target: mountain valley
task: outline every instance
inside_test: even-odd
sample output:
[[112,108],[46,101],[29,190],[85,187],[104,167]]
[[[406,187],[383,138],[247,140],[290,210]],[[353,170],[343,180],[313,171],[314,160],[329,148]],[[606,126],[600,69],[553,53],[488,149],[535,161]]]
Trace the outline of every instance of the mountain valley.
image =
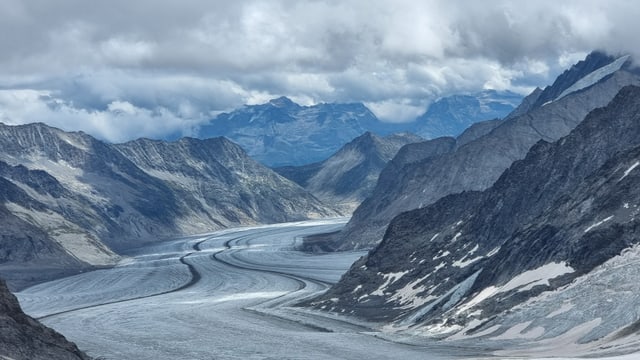
[[397,125],[382,124],[363,104],[324,104],[302,107],[285,97],[220,115],[201,129],[202,139],[186,137],[171,141],[142,138],[113,145],[81,132],[68,132],[40,123],[16,126],[0,124],[0,277],[0,315],[1,338],[0,358],[85,359],[88,355],[103,358],[221,357],[386,359],[394,357],[447,359],[580,356],[597,357],[633,354],[640,349],[637,308],[640,193],[640,77],[630,57],[594,52],[559,76],[551,86],[536,89],[521,101],[515,93],[489,91],[441,98],[432,105],[407,134]]
[[187,138],[174,142],[153,141],[142,139],[125,144],[113,145],[102,142],[82,133],[69,133],[40,123],[20,126],[0,125],[0,178],[3,184],[1,215],[4,220],[0,266],[0,274],[8,280],[11,286],[21,287],[31,282],[45,280],[56,274],[87,270],[93,266],[112,266],[120,260],[118,252],[160,239],[235,226],[289,221],[340,215],[337,211],[323,204],[303,189],[249,158],[240,147],[223,138],[200,140]]

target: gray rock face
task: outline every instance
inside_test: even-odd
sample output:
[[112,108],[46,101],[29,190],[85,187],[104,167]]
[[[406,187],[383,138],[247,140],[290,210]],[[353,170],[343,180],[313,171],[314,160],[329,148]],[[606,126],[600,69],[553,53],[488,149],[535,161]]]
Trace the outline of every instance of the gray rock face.
[[5,358],[19,360],[83,360],[89,358],[72,343],[68,341],[61,335],[53,330],[42,325],[32,318],[23,313],[15,296],[9,292],[4,281],[0,279],[0,357]]
[[512,118],[517,117],[523,115],[527,113],[536,107],[537,102],[543,91],[543,90],[537,87],[533,92],[526,96],[522,101],[518,107],[511,112],[506,118]]
[[224,139],[197,140],[185,139],[172,143],[142,140],[120,145],[106,144],[82,133],[69,133],[41,124],[10,126],[0,124],[0,197],[4,201],[0,207],[0,213],[6,225],[1,230],[0,272],[16,287],[23,286],[24,282],[42,280],[41,275],[114,264],[119,258],[116,252],[147,242],[187,233],[203,232],[238,225],[287,221],[338,214],[298,186],[251,159],[236,145]]
[[367,197],[372,193],[380,173],[384,167],[395,155],[403,145],[423,141],[420,137],[410,134],[396,134],[385,137],[380,137],[370,132],[366,132],[343,147],[328,159],[322,162],[299,167],[290,167],[276,168],[275,171],[299,184],[325,203],[339,208],[345,213],[350,213]]
[[456,149],[483,136],[489,133],[505,121],[502,119],[493,119],[475,123],[467,128],[467,129],[456,138]]
[[[40,124],[17,126],[0,125],[2,149],[0,159],[13,166],[23,166],[31,170],[43,171],[56,180],[62,189],[60,196],[45,195],[37,184],[26,184],[18,179],[12,179],[15,184],[24,189],[46,207],[40,211],[20,211],[21,204],[16,204],[12,212],[16,214],[24,213],[23,218],[49,233],[56,234],[61,244],[82,238],[84,242],[73,245],[79,251],[73,254],[81,260],[98,264],[108,264],[113,254],[106,250],[105,257],[95,254],[82,253],[90,248],[96,248],[101,242],[112,248],[126,247],[130,242],[150,240],[164,233],[175,233],[175,219],[179,218],[180,208],[175,196],[164,182],[145,173],[111,146],[82,133],[69,133]],[[71,245],[67,249],[73,253]]]
[[[38,226],[29,218],[28,213],[42,213],[47,211],[47,205],[38,201],[27,192],[36,188],[40,196],[60,197],[65,195],[65,191],[54,178],[42,171],[33,171],[21,166],[12,167],[0,160],[0,222],[2,226],[0,230],[0,271],[17,289],[30,281],[43,280],[64,274],[73,269],[79,270],[87,268],[86,264],[67,252],[46,230]],[[28,270],[34,264],[38,264],[37,270]],[[20,273],[28,273],[18,276],[13,273],[16,269]],[[16,183],[21,184],[24,188],[19,187]]]
[[[514,117],[509,117],[487,134],[472,141],[468,141],[451,152],[408,164],[398,171],[393,179],[380,178],[373,195],[360,205],[338,239],[340,249],[362,248],[371,247],[380,242],[385,229],[393,217],[404,211],[424,207],[447,195],[465,191],[486,189],[494,183],[502,173],[506,169],[516,160],[523,158],[532,145],[540,140],[554,141],[567,134],[592,110],[606,105],[623,86],[640,83],[639,77],[623,68],[606,76],[592,86],[567,95],[556,101],[545,102],[543,106],[534,107],[526,114]],[[569,88],[563,81],[562,89]]]
[[[637,316],[628,312],[629,306],[636,307],[640,300],[635,296],[620,296],[631,291],[627,282],[638,283],[628,274],[635,274],[639,257],[640,192],[636,186],[640,180],[640,88],[632,86],[622,89],[607,107],[594,110],[567,136],[553,143],[539,141],[522,160],[516,161],[488,190],[467,192],[447,196],[424,208],[404,213],[392,221],[380,245],[352,267],[336,286],[312,304],[317,307],[337,311],[350,311],[355,315],[392,323],[399,327],[413,327],[438,336],[468,337],[541,340],[558,336],[585,323],[596,324],[589,331],[576,335],[580,342],[600,340],[609,335],[624,336],[632,333]],[[610,283],[604,293],[598,286],[604,278],[618,279],[620,283]],[[593,299],[600,299],[609,305],[593,304]]]
[[336,216],[340,214],[326,206],[296,184],[284,178],[247,156],[243,149],[225,138],[216,138],[204,140],[185,138],[175,142],[167,142],[142,139],[115,146],[124,155],[151,176],[160,179],[170,187],[182,207],[191,211],[180,226],[185,234],[204,230],[200,224],[215,224],[221,227],[237,226],[248,224],[284,222],[323,217]]

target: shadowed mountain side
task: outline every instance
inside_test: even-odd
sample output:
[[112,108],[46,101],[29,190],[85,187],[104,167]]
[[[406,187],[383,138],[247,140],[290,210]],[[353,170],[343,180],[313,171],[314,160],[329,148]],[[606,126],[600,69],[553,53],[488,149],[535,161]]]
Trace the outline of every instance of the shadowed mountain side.
[[379,137],[368,131],[344,146],[336,153],[323,162],[297,167],[285,167],[273,169],[278,173],[298,183],[325,203],[339,208],[345,213],[350,213],[367,197],[371,194],[381,172],[384,167],[395,155],[402,146],[411,143],[422,141],[420,137],[410,134],[396,134],[385,137]]
[[640,83],[638,76],[628,71],[625,66],[620,69],[604,74],[602,78],[590,86],[567,95],[556,101],[548,102],[543,106],[534,108],[524,115],[509,117],[488,133],[472,141],[468,141],[453,151],[407,164],[403,167],[394,169],[395,176],[391,178],[381,177],[372,195],[362,203],[354,213],[352,218],[336,241],[336,248],[345,250],[372,247],[381,241],[385,229],[393,217],[405,211],[426,206],[449,194],[472,190],[482,190],[492,185],[504,171],[516,160],[523,158],[532,145],[540,140],[553,141],[567,134],[592,110],[606,105],[623,86]]
[[[631,86],[622,89],[607,107],[594,110],[567,136],[553,143],[539,141],[522,160],[515,162],[488,190],[467,192],[447,196],[426,207],[401,214],[392,221],[381,244],[353,266],[331,290],[312,303],[316,307],[337,312],[346,311],[358,316],[391,323],[399,330],[408,328],[434,336],[461,339],[479,337],[479,341],[509,339],[544,340],[559,336],[587,322],[597,321],[596,326],[576,338],[578,343],[588,347],[589,340],[610,341],[612,336],[626,336],[634,332],[629,330],[639,319],[627,309],[638,306],[640,298],[626,295],[636,291],[637,262],[640,257],[639,238],[640,193],[636,185],[640,179],[640,88]],[[508,329],[527,323],[519,333],[513,334]],[[609,279],[606,291],[597,290],[604,279]],[[516,336],[537,329],[525,338]]]
[[0,357],[4,359],[28,360],[84,360],[90,358],[78,349],[76,345],[67,341],[65,337],[51,329],[41,324],[23,312],[15,296],[11,294],[4,281],[0,279]]
[[64,273],[84,270],[93,266],[111,266],[119,260],[118,251],[178,235],[206,232],[227,227],[299,220],[311,218],[338,216],[339,212],[325,205],[299,186],[253,160],[238,146],[223,138],[203,140],[185,138],[175,142],[140,140],[118,145],[107,144],[83,133],[67,132],[41,124],[10,126],[0,124],[0,198],[4,200],[0,208],[0,215],[4,220],[0,240],[4,245],[0,253],[0,271],[12,286],[20,287]]

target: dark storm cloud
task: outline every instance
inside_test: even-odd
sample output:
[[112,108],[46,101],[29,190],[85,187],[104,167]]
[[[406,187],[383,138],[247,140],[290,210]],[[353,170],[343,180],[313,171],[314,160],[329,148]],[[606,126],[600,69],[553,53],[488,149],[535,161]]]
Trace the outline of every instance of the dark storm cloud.
[[434,1],[380,0],[324,1],[250,0],[233,2],[188,0],[180,1],[123,0],[95,1],[0,0],[0,32],[11,36],[0,36],[0,121],[11,123],[45,121],[67,129],[81,129],[111,141],[123,141],[135,136],[157,136],[178,132],[188,134],[194,127],[217,113],[246,103],[258,103],[283,94],[305,103],[325,101],[363,101],[382,117],[394,121],[410,119],[424,110],[431,100],[447,94],[491,88],[526,92],[535,86],[548,84],[561,70],[594,49],[632,53],[640,48],[636,38],[640,8],[634,1]]

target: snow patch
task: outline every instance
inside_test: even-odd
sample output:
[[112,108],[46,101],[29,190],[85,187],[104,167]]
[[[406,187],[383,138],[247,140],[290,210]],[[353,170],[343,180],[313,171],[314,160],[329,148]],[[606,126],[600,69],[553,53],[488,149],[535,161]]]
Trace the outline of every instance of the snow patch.
[[479,260],[484,258],[483,256],[479,256],[468,260],[464,260],[466,257],[460,260],[455,261],[452,265],[459,268],[463,268]]
[[526,322],[515,325],[506,331],[502,334],[492,338],[492,340],[501,340],[524,339],[534,339],[544,335],[545,329],[540,327],[537,327],[526,332],[524,332],[529,326],[533,321],[528,321]]
[[566,262],[559,263],[550,263],[533,270],[527,271],[516,276],[506,284],[500,287],[500,292],[506,292],[518,288],[519,291],[527,291],[538,285],[549,285],[549,280],[568,273],[573,273],[575,270],[566,264]]
[[442,249],[433,259],[433,260],[437,260],[441,258],[445,257],[451,254],[448,250],[443,252]]
[[483,258],[485,257],[483,256],[479,256],[471,259],[465,260],[466,259],[478,251],[480,245],[476,244],[474,248],[467,253],[462,259],[455,261],[452,265],[456,267],[461,268],[465,267]]
[[574,272],[574,269],[569,266],[564,262],[559,263],[550,263],[542,266],[536,269],[524,272],[514,277],[508,282],[500,287],[490,286],[480,291],[477,295],[460,307],[456,314],[460,314],[468,310],[486,300],[498,294],[510,291],[514,289],[518,289],[518,291],[527,291],[538,285],[549,285],[549,280],[565,274]]
[[612,215],[598,222],[591,225],[583,231],[586,233],[595,228],[613,219],[615,217]]
[[371,295],[378,296],[384,296],[385,294],[384,292],[388,286],[389,286],[395,282],[408,273],[409,273],[409,269],[408,271],[393,273],[385,274],[384,277],[385,282],[377,289],[373,292],[372,291]]
[[495,248],[489,252],[486,256],[486,257],[490,257],[493,256],[498,253],[501,248],[500,246],[499,246]]
[[630,174],[630,172],[637,168],[639,165],[640,167],[640,161],[638,161],[636,162],[628,168],[620,179],[619,181],[622,180]]
[[395,301],[404,306],[408,308],[413,308],[424,305],[426,303],[437,298],[431,295],[424,297],[420,297],[416,295],[427,290],[426,286],[418,286],[419,283],[424,280],[424,278],[420,278],[406,285],[402,288],[396,291],[393,296],[391,296],[387,302]]
[[493,296],[498,292],[498,288],[491,286],[486,288],[481,291],[474,297],[469,301],[464,304],[456,313],[456,316],[466,311],[479,304],[485,300]]
[[552,318],[567,312],[573,309],[574,307],[574,305],[570,303],[564,303],[559,309],[552,312],[545,317],[548,318]]

